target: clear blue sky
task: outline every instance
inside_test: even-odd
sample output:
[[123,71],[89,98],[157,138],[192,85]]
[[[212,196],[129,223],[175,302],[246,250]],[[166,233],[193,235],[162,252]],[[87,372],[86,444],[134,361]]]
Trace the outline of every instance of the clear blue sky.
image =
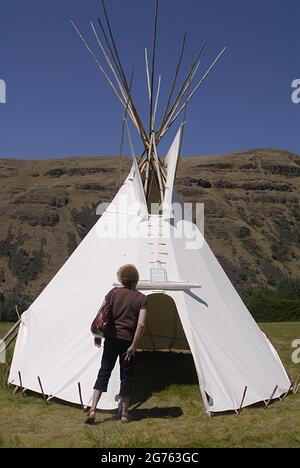
[[[184,31],[188,32],[188,53],[185,65],[189,64],[192,51],[200,46],[206,35],[209,40],[203,63],[203,68],[224,45],[229,46],[226,54],[190,106],[183,150],[184,155],[218,154],[258,147],[279,147],[300,154],[300,106],[291,103],[291,82],[300,76],[300,0],[160,0],[160,7],[157,70],[163,76],[162,99],[166,97]],[[0,78],[7,82],[7,103],[0,106],[0,157],[42,158],[71,156],[114,155],[118,154],[120,144],[122,111],[118,103],[70,25],[70,18],[75,21],[96,47],[89,25],[89,19],[96,19],[101,11],[99,0],[0,0]],[[113,27],[119,43],[122,59],[129,73],[132,65],[136,66],[134,93],[141,115],[147,117],[147,100],[144,61],[144,46],[151,48],[151,36],[154,0],[107,0]],[[169,137],[162,145],[160,152],[164,152],[169,142]]]

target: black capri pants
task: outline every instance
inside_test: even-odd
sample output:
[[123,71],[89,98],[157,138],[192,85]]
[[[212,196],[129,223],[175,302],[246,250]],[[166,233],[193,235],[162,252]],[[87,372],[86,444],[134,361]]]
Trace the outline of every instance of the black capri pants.
[[134,370],[134,356],[129,361],[125,359],[126,351],[131,346],[131,342],[115,338],[109,338],[111,337],[105,339],[101,365],[94,388],[96,390],[107,392],[108,383],[118,357],[119,357],[120,367],[120,376],[121,384],[119,393],[120,397],[129,397],[132,393]]

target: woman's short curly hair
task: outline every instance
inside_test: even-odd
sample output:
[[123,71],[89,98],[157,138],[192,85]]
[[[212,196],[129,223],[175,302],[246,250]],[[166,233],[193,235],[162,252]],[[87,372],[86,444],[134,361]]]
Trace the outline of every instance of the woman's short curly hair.
[[117,272],[117,275],[118,279],[122,285],[128,288],[134,288],[138,284],[139,278],[139,274],[137,269],[134,265],[128,264],[128,265],[121,266]]

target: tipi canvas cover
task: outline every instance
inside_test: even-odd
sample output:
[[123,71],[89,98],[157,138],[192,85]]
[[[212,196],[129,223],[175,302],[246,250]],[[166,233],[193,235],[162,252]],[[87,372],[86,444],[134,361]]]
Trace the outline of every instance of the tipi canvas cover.
[[[183,206],[174,189],[174,184],[180,137],[178,133],[165,161],[167,176],[163,214],[149,215],[140,173],[135,160],[131,172],[113,201],[87,236],[57,274],[27,311],[23,314],[9,377],[10,384],[19,385],[19,371],[24,388],[41,393],[38,376],[46,395],[79,404],[80,400],[78,386],[80,382],[84,406],[90,404],[93,385],[99,368],[102,352],[94,346],[90,325],[106,293],[114,286],[116,270],[123,264],[130,263],[136,265],[140,273],[139,289],[155,299],[155,310],[150,307],[148,328],[140,348],[154,349],[169,348],[180,348],[179,336],[172,336],[164,318],[165,310],[160,305],[160,298],[167,297],[174,302],[187,340],[193,356],[205,409],[210,413],[232,410],[271,398],[277,398],[289,390],[290,381],[275,349],[259,328],[245,306],[198,229],[192,222],[186,210],[179,211],[177,206]],[[114,409],[117,405],[116,399],[119,389],[119,369],[116,365],[107,392],[100,401],[99,408]],[[177,209],[172,208],[176,201]]]

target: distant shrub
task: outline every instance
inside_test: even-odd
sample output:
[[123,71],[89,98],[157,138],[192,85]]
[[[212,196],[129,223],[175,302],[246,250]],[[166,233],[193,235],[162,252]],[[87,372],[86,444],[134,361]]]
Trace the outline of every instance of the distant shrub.
[[38,276],[43,270],[43,252],[39,251],[33,251],[30,255],[26,250],[22,248],[16,251],[10,260],[9,265],[11,270],[13,274],[19,278],[24,284],[28,284],[31,281],[35,280]]
[[262,224],[258,219],[254,218],[250,218],[248,221],[248,223],[251,227],[256,228],[261,228],[262,226]]
[[293,279],[287,278],[281,278],[277,283],[274,288],[248,288],[239,291],[246,305],[257,322],[279,322],[300,321],[300,278]]
[[23,296],[22,297],[12,293],[13,294],[3,296],[0,305],[1,309],[0,310],[0,321],[5,322],[16,322],[18,319],[15,306],[17,306],[19,313],[22,314],[26,310],[27,310],[32,301],[30,298]]
[[294,300],[282,299],[270,298],[272,299],[254,297],[245,302],[249,310],[254,318],[257,322],[291,322],[300,321],[300,300]]
[[275,293],[278,298],[292,299],[296,299],[300,300],[300,278],[294,278],[296,279],[288,278],[283,278],[283,279],[279,281],[275,289]]

